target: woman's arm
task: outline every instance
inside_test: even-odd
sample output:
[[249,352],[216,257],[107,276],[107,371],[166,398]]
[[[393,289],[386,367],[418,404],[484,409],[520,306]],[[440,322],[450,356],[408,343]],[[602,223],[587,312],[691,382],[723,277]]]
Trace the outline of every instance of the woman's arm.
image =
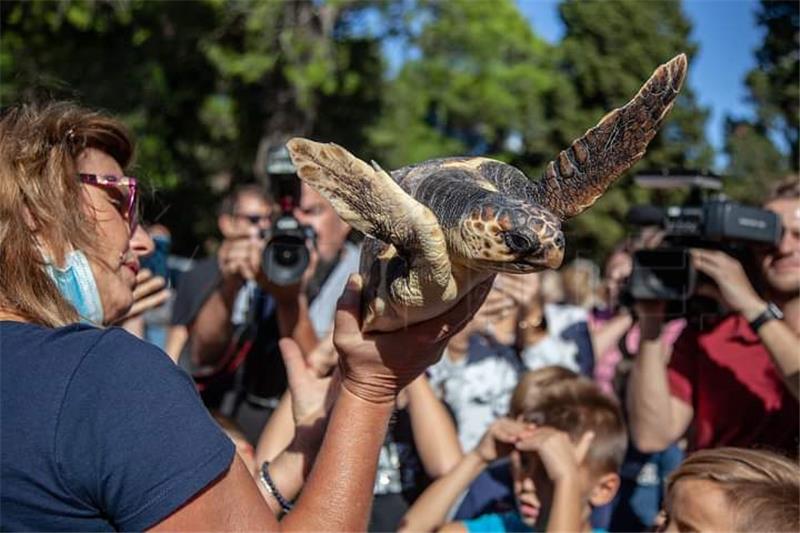
[[[362,400],[342,387],[331,417],[329,429],[311,472],[305,489],[293,509],[279,524],[246,468],[237,455],[227,473],[177,511],[154,527],[152,531],[182,531],[197,530],[222,531],[357,531],[366,529],[378,455],[393,408],[393,403],[375,404]],[[365,459],[374,456],[374,462]]]
[[431,478],[437,478],[449,472],[460,460],[463,454],[452,418],[441,400],[437,398],[426,377],[422,375],[409,385],[406,389],[408,396],[408,408],[414,441],[425,471]]
[[[468,322],[485,297],[490,285],[484,284],[475,289],[475,298],[466,298],[443,316],[391,333],[364,334],[360,331],[361,279],[355,275],[350,280],[337,308],[334,341],[340,356],[341,383],[322,444],[302,493],[293,510],[279,524],[241,461],[236,457],[228,472],[181,508],[155,527],[160,530],[250,530],[254,531],[301,530],[353,531],[366,529],[379,451],[384,439],[397,393],[439,358],[447,341]],[[290,344],[292,356],[287,361],[287,368],[302,359],[299,348]],[[304,452],[298,441],[298,454]],[[276,482],[280,492],[287,490]],[[302,471],[311,462],[303,462]],[[291,476],[295,483],[298,476]]]

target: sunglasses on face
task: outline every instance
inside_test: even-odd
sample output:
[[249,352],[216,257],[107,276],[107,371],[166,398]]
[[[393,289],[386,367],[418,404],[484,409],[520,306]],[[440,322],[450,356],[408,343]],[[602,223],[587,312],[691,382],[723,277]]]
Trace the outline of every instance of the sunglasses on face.
[[100,175],[84,173],[80,173],[79,177],[82,183],[93,185],[103,188],[111,192],[113,198],[118,205],[118,209],[123,218],[128,221],[131,233],[135,231],[138,224],[137,207],[137,182],[135,178],[126,176]]

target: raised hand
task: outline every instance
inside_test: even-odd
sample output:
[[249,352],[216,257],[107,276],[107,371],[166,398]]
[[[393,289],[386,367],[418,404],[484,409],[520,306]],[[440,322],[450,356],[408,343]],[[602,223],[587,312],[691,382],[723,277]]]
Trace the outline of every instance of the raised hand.
[[136,276],[136,284],[133,294],[133,304],[129,310],[117,323],[124,326],[127,321],[139,317],[145,312],[158,307],[165,303],[169,298],[171,294],[171,290],[166,287],[166,280],[160,276],[156,276],[148,269],[141,269]]
[[740,262],[724,252],[712,250],[691,249],[692,265],[699,271],[709,276],[716,284],[716,290],[710,287],[704,289],[704,294],[722,302],[729,310],[743,314],[748,320],[752,320],[766,308],[766,302],[760,298],[750,282]]
[[577,444],[573,444],[568,434],[554,428],[544,426],[525,433],[523,437],[515,445],[520,452],[536,452],[541,460],[547,472],[549,478],[555,483],[569,479],[574,479],[578,476],[579,468],[585,458],[594,437],[594,432],[585,432]]
[[363,281],[359,275],[352,275],[337,307],[334,331],[334,343],[338,352],[343,385],[353,394],[366,401],[374,403],[394,402],[396,395],[428,367],[438,361],[448,340],[469,322],[484,300],[491,286],[492,278],[477,287],[444,315],[410,326],[405,329],[384,333],[362,333],[361,328],[361,293]]
[[317,371],[304,357],[296,342],[289,338],[284,338],[279,341],[281,353],[286,367],[288,386],[291,393],[292,414],[296,427],[311,426],[326,416],[333,404],[337,387],[331,385],[339,380],[338,373],[323,377],[319,376]]
[[516,443],[525,436],[526,431],[530,431],[531,425],[506,417],[502,417],[492,423],[477,445],[475,451],[486,464],[490,463],[498,459],[506,456],[513,450]]
[[266,243],[261,237],[257,228],[250,227],[240,231],[228,231],[224,236],[224,240],[220,247],[217,255],[219,268],[224,280],[230,282],[240,282],[244,280],[255,280],[260,270],[262,253]]

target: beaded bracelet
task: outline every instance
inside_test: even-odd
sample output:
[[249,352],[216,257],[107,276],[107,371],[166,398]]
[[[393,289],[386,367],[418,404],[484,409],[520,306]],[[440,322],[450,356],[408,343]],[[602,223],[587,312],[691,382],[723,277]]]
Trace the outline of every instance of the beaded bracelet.
[[259,479],[262,485],[275,499],[279,504],[284,513],[287,513],[292,510],[293,504],[284,498],[275,485],[268,471],[269,462],[266,461],[262,463],[260,471]]

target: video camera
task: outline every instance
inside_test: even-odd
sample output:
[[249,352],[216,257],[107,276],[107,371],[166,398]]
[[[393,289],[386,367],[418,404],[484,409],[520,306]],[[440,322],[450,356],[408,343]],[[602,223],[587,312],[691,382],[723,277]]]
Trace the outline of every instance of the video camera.
[[269,280],[277,285],[286,286],[299,283],[310,262],[308,243],[313,243],[316,237],[312,227],[300,224],[293,214],[293,210],[300,204],[301,192],[300,181],[287,149],[283,146],[270,149],[267,158],[266,171],[271,181],[272,189],[280,207],[280,213],[273,223],[268,242],[262,256],[262,271]]
[[663,241],[654,249],[635,251],[633,258],[633,267],[626,291],[625,301],[654,299],[668,302],[667,315],[680,316],[698,310],[692,303],[698,283],[703,281],[691,263],[689,248],[704,248],[724,251],[747,266],[754,246],[774,247],[780,242],[782,227],[779,217],[770,211],[735,203],[720,193],[721,183],[719,177],[709,175],[684,174],[680,175],[637,175],[634,181],[642,187],[659,189],[690,188],[689,200],[683,205],[661,208],[651,205],[634,206],[627,214],[628,223],[640,226],[657,226],[664,232]]

